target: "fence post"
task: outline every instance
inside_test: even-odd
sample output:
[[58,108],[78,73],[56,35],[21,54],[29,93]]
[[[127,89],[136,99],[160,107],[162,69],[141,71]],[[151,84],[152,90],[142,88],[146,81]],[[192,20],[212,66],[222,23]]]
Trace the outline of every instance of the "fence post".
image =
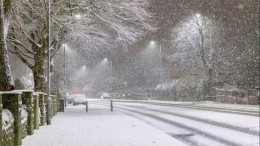
[[34,104],[33,103],[34,118],[34,129],[39,129],[39,123],[40,119],[39,121],[40,114],[39,109],[40,111],[39,106],[39,95],[37,93],[33,93],[33,98],[34,96],[33,100]]
[[113,110],[113,100],[110,100],[110,109],[112,113]]
[[44,94],[44,98],[45,98],[47,113],[46,111],[46,119],[47,125],[51,125],[51,119],[53,115],[53,99],[50,94],[48,95],[49,94]]
[[22,136],[21,129],[22,131],[21,120],[21,110],[20,110],[22,105],[21,92],[5,92],[2,96],[3,108],[10,110],[14,117],[14,145],[17,146],[21,146],[22,144]]
[[86,103],[86,112],[88,112],[88,101],[86,101],[85,105]]
[[34,120],[33,117],[34,116],[33,113],[34,115],[33,108],[33,91],[29,91],[30,90],[26,91],[23,91],[22,94],[22,102],[25,106],[26,104],[27,109],[26,110],[28,114],[27,128],[27,132],[25,133],[29,133],[27,134],[31,135],[33,134],[34,127],[33,123],[34,125],[33,120]]
[[60,107],[59,105],[60,110],[59,108],[60,112],[64,112],[64,108],[65,104],[64,102],[66,101],[62,98],[60,100],[60,105],[59,103]]
[[44,93],[42,92],[37,92],[39,96],[39,106],[41,115],[40,116],[41,126],[44,126],[46,122],[46,111],[44,97]]

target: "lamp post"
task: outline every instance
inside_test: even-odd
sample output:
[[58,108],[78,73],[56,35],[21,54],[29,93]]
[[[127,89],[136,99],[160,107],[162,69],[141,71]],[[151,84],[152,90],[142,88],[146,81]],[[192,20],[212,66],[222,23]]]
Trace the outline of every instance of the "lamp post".
[[[161,85],[160,97],[162,100],[162,70],[161,68],[160,71],[160,87]],[[162,56],[161,43],[160,44],[160,49],[159,47],[160,51],[159,49],[160,53],[160,67],[162,68]]]
[[111,61],[110,61],[106,58],[103,60],[106,65],[108,65],[108,67],[110,75],[107,76],[110,76],[109,84],[108,91],[109,93],[109,91],[112,92],[112,84],[113,70],[113,63],[111,58]]
[[[162,100],[162,69],[160,69],[160,74],[159,72],[160,80],[160,89],[161,87],[160,93],[160,97]],[[159,57],[160,62],[161,63],[159,63],[161,68],[162,64],[162,54],[161,43],[159,43],[159,53],[160,57],[159,55],[160,59]],[[150,42],[152,46],[153,45],[156,43],[153,41]]]
[[64,87],[65,101],[65,107],[67,106],[67,102],[66,89],[67,91],[66,86],[66,53],[65,49],[66,51],[65,46],[67,45],[63,44],[64,52]]
[[46,111],[48,111],[47,116],[47,125],[50,125],[51,123],[51,104],[52,100],[51,102],[50,91],[50,47],[51,43],[50,40],[51,42],[50,36],[51,38],[50,32],[51,32],[50,28],[51,30],[50,24],[51,26],[51,19],[50,21],[51,17],[50,18],[51,13],[50,15],[51,9],[50,11],[51,7],[51,2],[52,1],[48,0],[48,13],[47,11],[48,17],[47,16],[48,20],[48,24],[47,22],[48,28],[48,40],[47,44],[48,42],[47,55],[47,67],[48,65],[47,74],[47,100],[48,104],[47,106],[48,110]]
[[111,70],[111,75],[110,86],[111,90],[110,88],[112,94],[113,88],[112,80],[113,78],[113,63],[111,58],[110,68]]

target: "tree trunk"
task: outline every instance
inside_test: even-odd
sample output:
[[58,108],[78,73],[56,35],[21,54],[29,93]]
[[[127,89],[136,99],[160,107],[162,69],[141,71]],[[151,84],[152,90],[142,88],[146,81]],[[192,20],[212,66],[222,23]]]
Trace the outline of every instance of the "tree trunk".
[[208,77],[206,81],[204,82],[203,87],[203,100],[208,100],[212,101],[213,100],[212,97],[213,96],[212,93],[213,88],[212,90],[213,84],[213,68],[208,68],[207,71],[207,77]]
[[8,91],[13,89],[14,88],[14,84],[13,79],[11,73],[10,65],[9,60],[8,52],[7,48],[6,39],[8,31],[10,20],[11,1],[12,0],[6,0],[4,1],[0,0],[0,90],[3,91]]
[[208,86],[208,92],[206,93],[208,93],[207,97],[208,95],[208,100],[212,101],[213,99],[212,95],[213,97],[212,91],[213,91],[212,87],[213,89],[213,68],[209,68],[208,71],[208,84],[207,82]]
[[[45,49],[46,45],[44,45],[40,48],[38,48],[38,50],[36,54],[35,53],[35,57],[34,59],[35,63],[33,67],[31,68],[34,76],[34,89],[35,91],[44,92],[45,90],[45,82],[44,69],[44,65],[46,57]],[[37,46],[32,46],[35,47]]]

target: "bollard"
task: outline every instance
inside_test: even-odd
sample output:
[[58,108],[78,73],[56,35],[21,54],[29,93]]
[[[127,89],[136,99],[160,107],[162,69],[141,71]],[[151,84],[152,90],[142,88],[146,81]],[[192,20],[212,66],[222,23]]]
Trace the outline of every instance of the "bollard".
[[88,101],[86,101],[85,105],[86,103],[86,112],[88,112]]
[[64,107],[65,103],[64,104],[65,100],[64,99],[60,99],[60,102],[59,107],[60,105],[59,110],[60,112],[64,112],[64,109],[65,105]]
[[39,101],[40,115],[40,122],[41,124],[39,125],[44,126],[46,122],[46,111],[45,104],[44,93],[42,92],[37,92],[37,93],[39,96]]
[[47,99],[47,111],[46,115],[47,125],[51,125],[52,111],[52,101],[50,97]]
[[26,110],[28,114],[27,121],[28,119],[27,124],[27,129],[26,134],[32,135],[33,134],[34,126],[34,117],[33,102],[33,91],[29,91],[30,90],[26,91],[22,91],[22,102],[25,106],[26,104],[27,109]]
[[113,110],[113,100],[110,100],[110,109],[112,113]]
[[40,119],[39,121],[40,116],[40,112],[39,109],[40,111],[39,106],[39,95],[35,93],[33,93],[33,98],[34,96],[33,100],[34,104],[33,103],[34,118],[34,129],[39,129],[39,125]]

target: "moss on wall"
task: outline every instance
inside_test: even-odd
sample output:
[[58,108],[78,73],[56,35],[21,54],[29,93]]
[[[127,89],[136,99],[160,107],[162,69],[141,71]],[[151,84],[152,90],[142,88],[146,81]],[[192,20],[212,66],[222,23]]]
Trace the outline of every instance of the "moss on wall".
[[13,92],[15,93],[4,93],[2,96],[3,109],[4,108],[10,110],[14,117],[14,145],[21,145],[22,143],[21,125],[21,106],[22,104],[21,93],[17,93]]

